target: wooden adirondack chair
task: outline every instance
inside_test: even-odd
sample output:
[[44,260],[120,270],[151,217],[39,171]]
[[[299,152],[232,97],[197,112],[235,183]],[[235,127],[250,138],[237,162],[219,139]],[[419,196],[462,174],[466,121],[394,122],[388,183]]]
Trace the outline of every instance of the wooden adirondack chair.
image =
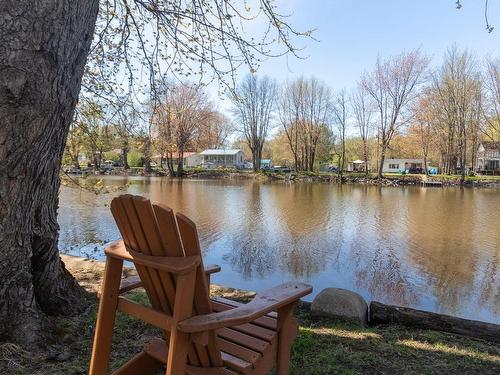
[[[145,345],[144,350],[119,369],[114,374],[154,374],[166,367],[166,374],[215,375],[266,374],[276,367],[278,375],[288,374],[291,346],[299,328],[293,314],[293,309],[299,299],[312,292],[312,286],[300,283],[287,283],[259,294],[248,305],[222,299],[211,300],[209,296],[209,279],[211,273],[219,271],[218,267],[204,269],[195,224],[186,217],[165,206],[137,196],[123,195],[112,200],[111,209],[123,239],[106,248],[106,262],[89,372],[93,375],[107,374],[116,310],[126,313],[162,329],[165,337],[154,339]],[[151,307],[132,302],[120,294],[139,286],[143,286],[149,298]],[[121,284],[123,260],[133,262],[141,281]]]

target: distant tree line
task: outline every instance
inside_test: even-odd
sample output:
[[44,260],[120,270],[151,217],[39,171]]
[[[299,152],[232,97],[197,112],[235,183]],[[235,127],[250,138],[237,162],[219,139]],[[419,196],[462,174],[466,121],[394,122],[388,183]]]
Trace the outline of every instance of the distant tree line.
[[363,74],[353,89],[334,91],[319,79],[302,77],[280,84],[268,77],[249,74],[227,95],[232,105],[231,118],[220,112],[208,96],[204,87],[193,83],[164,80],[156,85],[155,100],[147,100],[141,106],[124,104],[119,110],[111,110],[98,101],[83,101],[79,104],[66,144],[66,161],[78,166],[78,154],[84,153],[97,169],[111,150],[121,149],[120,155],[111,155],[126,168],[130,166],[130,150],[143,156],[134,160],[134,165],[149,166],[153,153],[160,155],[160,164],[172,175],[183,176],[183,153],[211,148],[232,147],[242,148],[255,170],[259,170],[262,158],[271,158],[275,164],[286,165],[298,171],[316,171],[320,163],[334,165],[341,175],[353,159],[364,160],[366,174],[370,168],[381,176],[385,158],[423,158],[426,172],[429,166],[437,166],[446,174],[464,174],[468,168],[473,171],[476,164],[478,144],[484,140],[500,141],[500,58],[477,59],[471,52],[453,47],[446,52],[441,66],[429,68],[430,60],[417,49],[383,60],[378,58],[372,71]]

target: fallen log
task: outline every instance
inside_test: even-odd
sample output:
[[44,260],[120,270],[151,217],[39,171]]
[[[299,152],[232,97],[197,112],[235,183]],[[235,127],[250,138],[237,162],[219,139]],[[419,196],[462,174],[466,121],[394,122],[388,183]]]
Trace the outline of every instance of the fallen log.
[[372,301],[369,308],[370,324],[384,324],[389,323],[447,332],[478,338],[498,343],[500,343],[500,325],[489,323],[465,319],[452,316],[408,308],[390,305],[386,305],[380,302]]

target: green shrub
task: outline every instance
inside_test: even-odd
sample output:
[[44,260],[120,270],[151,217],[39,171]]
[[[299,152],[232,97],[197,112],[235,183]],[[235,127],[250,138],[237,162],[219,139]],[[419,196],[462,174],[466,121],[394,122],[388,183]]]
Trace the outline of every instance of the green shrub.
[[112,151],[108,151],[110,152],[104,152],[103,156],[105,161],[110,160],[116,163],[120,162],[121,160],[121,156],[119,153]]
[[144,165],[145,159],[142,153],[135,151],[133,151],[128,153],[127,159],[129,166],[134,167],[143,167]]

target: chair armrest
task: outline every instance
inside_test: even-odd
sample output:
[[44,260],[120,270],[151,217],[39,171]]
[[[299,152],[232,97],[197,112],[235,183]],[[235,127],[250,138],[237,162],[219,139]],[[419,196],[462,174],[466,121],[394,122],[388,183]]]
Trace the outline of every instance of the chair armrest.
[[214,273],[220,272],[221,271],[221,267],[218,265],[209,265],[205,267],[205,273],[206,275],[210,275]]
[[166,256],[150,255],[138,252],[126,247],[126,246],[122,240],[113,243],[105,249],[106,256],[129,261],[140,265],[158,270],[181,275],[189,273],[195,270],[201,262],[201,257],[199,256],[170,257]]
[[312,292],[312,286],[302,283],[286,283],[259,294],[250,302],[233,309],[221,312],[195,316],[182,321],[178,323],[178,329],[183,332],[192,333],[214,330],[226,327],[244,324],[252,321],[270,312],[294,303],[304,296]]

